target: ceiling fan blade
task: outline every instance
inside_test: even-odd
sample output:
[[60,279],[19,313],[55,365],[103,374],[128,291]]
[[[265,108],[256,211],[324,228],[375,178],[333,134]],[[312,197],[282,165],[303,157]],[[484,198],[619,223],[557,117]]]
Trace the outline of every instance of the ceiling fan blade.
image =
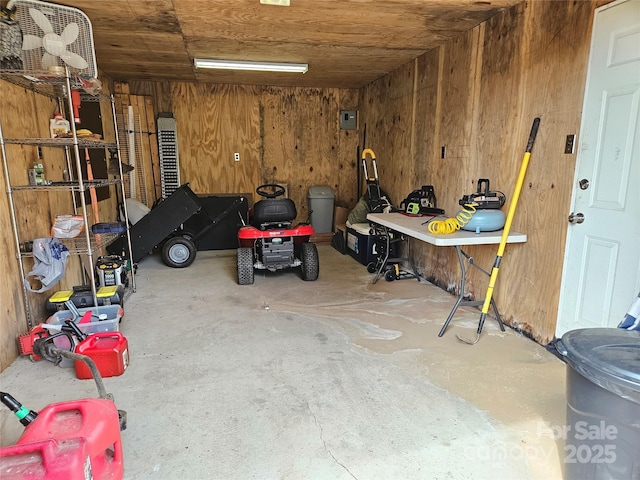
[[44,34],[53,33],[53,28],[48,18],[40,11],[34,8],[29,8],[29,12],[31,16],[34,21],[40,28],[44,33]]
[[79,30],[78,24],[73,22],[68,24],[64,29],[61,35],[61,37],[65,45],[68,45],[74,42],[78,38]]
[[42,38],[32,35],[27,34],[23,36],[23,41],[22,50],[30,50],[42,47],[43,46],[42,42]]
[[72,67],[79,69],[84,69],[88,67],[88,64],[84,58],[77,54],[73,52],[67,51],[61,52],[60,58],[67,64]]

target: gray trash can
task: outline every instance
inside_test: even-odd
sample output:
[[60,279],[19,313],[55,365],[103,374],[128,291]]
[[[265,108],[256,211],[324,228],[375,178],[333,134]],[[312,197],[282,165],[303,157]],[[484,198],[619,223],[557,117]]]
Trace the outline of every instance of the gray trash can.
[[333,226],[334,200],[334,195],[330,186],[313,186],[309,188],[308,194],[309,208],[311,215],[311,223],[316,233],[328,233],[332,232]]
[[555,346],[567,361],[567,423],[565,427],[565,447],[563,457],[565,480],[602,479],[628,480],[639,478],[640,472],[640,331],[630,331],[614,328],[577,329],[566,333]]

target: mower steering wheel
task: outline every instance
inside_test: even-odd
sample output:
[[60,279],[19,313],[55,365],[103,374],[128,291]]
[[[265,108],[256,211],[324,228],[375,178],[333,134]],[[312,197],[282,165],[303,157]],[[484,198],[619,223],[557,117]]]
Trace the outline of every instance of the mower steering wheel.
[[[275,198],[282,195],[286,192],[284,187],[280,185],[276,184],[263,184],[256,189],[256,193],[263,197],[271,199]],[[267,191],[267,189],[271,189],[271,192]]]

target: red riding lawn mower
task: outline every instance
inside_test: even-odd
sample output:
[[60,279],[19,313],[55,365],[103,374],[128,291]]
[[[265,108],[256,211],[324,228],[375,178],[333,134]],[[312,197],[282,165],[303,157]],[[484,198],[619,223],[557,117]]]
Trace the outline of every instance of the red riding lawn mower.
[[298,214],[294,203],[290,198],[277,198],[285,193],[285,188],[277,184],[264,184],[257,188],[256,193],[265,198],[254,205],[250,225],[241,227],[238,233],[239,246],[237,254],[238,284],[243,285],[254,284],[254,269],[274,271],[283,269],[301,267],[301,278],[306,281],[316,281],[319,273],[319,261],[316,245],[309,242],[309,237],[315,233],[313,227],[307,223],[302,223],[292,228],[292,222]]

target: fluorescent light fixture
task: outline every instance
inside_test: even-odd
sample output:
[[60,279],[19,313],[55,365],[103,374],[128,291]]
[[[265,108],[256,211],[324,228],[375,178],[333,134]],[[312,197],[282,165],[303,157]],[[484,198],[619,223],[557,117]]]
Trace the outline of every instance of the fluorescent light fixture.
[[292,63],[253,62],[251,61],[236,61],[224,60],[206,59],[194,58],[194,64],[196,68],[221,69],[237,70],[260,71],[285,72],[298,73],[306,73],[308,70],[308,64]]

